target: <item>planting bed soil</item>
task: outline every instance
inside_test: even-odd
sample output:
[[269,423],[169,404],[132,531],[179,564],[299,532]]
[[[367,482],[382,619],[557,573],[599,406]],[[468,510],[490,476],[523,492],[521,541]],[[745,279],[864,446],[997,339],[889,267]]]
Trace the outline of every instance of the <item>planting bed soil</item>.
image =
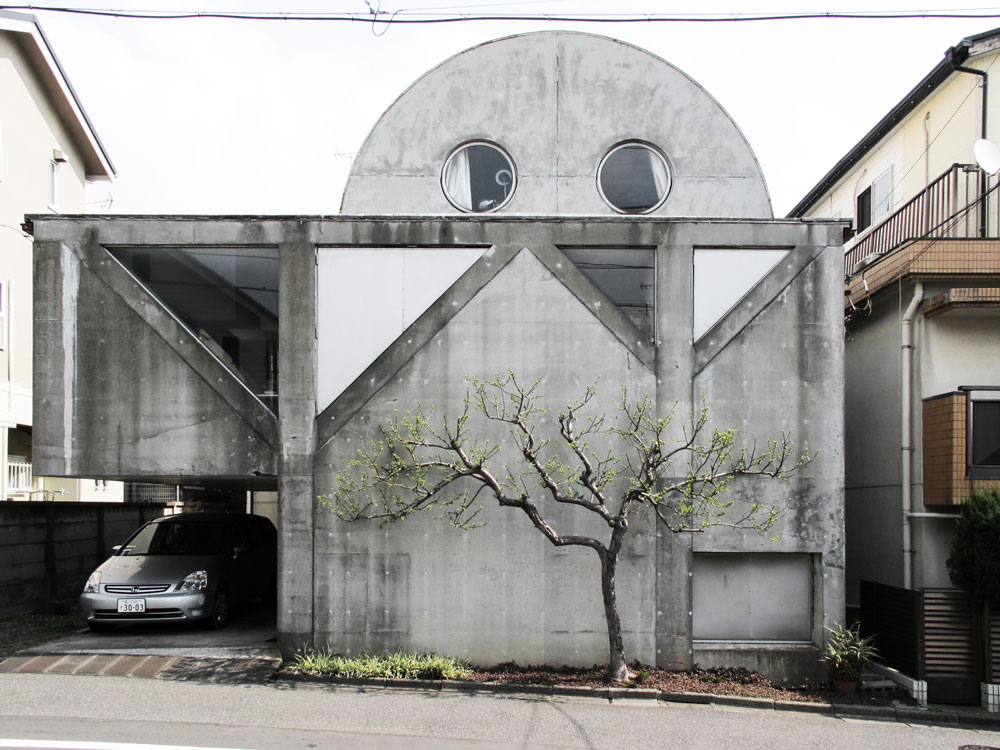
[[[697,669],[690,672],[669,671],[633,663],[630,668],[636,676],[626,687],[655,689],[671,692],[691,692],[781,700],[870,705],[916,705],[903,690],[860,692],[850,695],[835,692],[828,684],[811,684],[781,688],[774,686],[761,674],[742,668],[723,668]],[[596,666],[588,669],[542,666],[522,666],[509,662],[486,668],[474,668],[470,681],[533,685],[607,687],[608,683],[606,667]]]

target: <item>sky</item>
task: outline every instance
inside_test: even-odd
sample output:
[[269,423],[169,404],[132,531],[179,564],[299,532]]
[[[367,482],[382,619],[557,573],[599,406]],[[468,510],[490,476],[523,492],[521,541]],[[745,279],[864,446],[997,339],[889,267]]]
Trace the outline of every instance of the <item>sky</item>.
[[[33,8],[119,173],[116,181],[89,186],[87,212],[121,214],[337,214],[352,158],[383,111],[417,78],[450,56],[493,38],[543,29],[569,29],[615,37],[647,49],[685,71],[719,101],[744,132],[759,161],[770,190],[775,216],[784,216],[827,171],[962,38],[1000,26],[998,18],[857,20],[825,19],[722,23],[596,23],[481,21],[430,25],[390,26],[361,23],[203,19],[151,20],[78,16]],[[738,0],[616,0],[525,0],[491,4],[445,0],[433,12],[554,14],[843,12],[908,10],[1000,14],[1000,7],[952,0]],[[115,5],[67,0],[62,7],[144,10],[370,12],[365,0],[173,0],[116,0]],[[430,7],[421,3],[375,4],[381,11],[414,11]]]

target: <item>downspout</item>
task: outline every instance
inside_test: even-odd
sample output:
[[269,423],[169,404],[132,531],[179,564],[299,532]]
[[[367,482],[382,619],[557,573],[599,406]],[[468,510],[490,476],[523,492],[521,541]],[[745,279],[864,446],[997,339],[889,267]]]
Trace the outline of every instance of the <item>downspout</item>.
[[908,589],[912,588],[913,567],[912,530],[912,454],[911,431],[912,418],[911,387],[913,349],[912,342],[912,320],[923,298],[923,282],[915,282],[914,295],[903,315],[901,323],[901,402],[902,520],[903,588]]
[[[968,57],[968,50],[971,44],[968,40],[964,40],[955,48],[948,49],[946,56],[954,71],[977,75],[982,78],[981,131],[981,139],[987,139],[987,105],[988,75],[986,71],[959,65],[956,55],[956,50],[961,48],[963,60]],[[986,238],[988,225],[986,200],[987,178],[985,171],[980,170],[980,238]]]

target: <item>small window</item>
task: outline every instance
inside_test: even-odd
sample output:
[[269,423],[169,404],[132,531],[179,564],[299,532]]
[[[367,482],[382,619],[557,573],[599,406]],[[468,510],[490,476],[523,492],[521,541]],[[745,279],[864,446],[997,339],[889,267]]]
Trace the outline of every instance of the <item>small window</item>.
[[856,221],[856,228],[858,232],[862,231],[871,226],[872,220],[872,203],[871,186],[860,193],[857,198]]
[[7,346],[8,320],[8,299],[10,286],[8,282],[0,281],[0,350],[5,350]]
[[871,190],[872,216],[872,221],[876,222],[890,213],[892,201],[892,175],[890,169],[873,182]]
[[987,469],[992,477],[1000,467],[1000,401],[992,400],[974,400],[972,404],[970,438],[970,464],[975,476],[982,476],[981,469]]
[[59,200],[59,187],[58,183],[59,171],[58,164],[55,160],[49,161],[49,183],[48,206],[54,210],[58,210]]
[[885,172],[868,187],[859,194],[857,200],[856,223],[858,232],[865,230],[884,216],[889,215],[892,204],[892,173],[891,169]]
[[604,158],[598,168],[598,189],[603,200],[617,212],[629,214],[643,214],[651,212],[664,203],[671,186],[670,172],[664,155],[652,146],[638,142],[627,142],[614,147]]
[[653,339],[655,331],[654,301],[655,297],[655,251],[651,248],[563,248],[563,252],[585,276],[619,308],[649,339]]
[[450,203],[461,211],[478,213],[495,211],[507,204],[511,198],[516,187],[516,171],[513,161],[507,153],[494,144],[483,142],[472,142],[461,146],[449,156],[444,165],[441,180],[443,191]]

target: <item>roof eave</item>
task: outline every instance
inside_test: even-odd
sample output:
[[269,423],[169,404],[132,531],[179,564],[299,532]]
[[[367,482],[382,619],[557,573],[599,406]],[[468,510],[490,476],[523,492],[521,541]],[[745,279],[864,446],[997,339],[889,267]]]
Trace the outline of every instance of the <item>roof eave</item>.
[[18,44],[38,76],[56,111],[83,155],[85,179],[95,181],[106,181],[114,179],[116,171],[108,154],[69,80],[50,43],[34,15],[0,11],[0,30],[15,34]]

